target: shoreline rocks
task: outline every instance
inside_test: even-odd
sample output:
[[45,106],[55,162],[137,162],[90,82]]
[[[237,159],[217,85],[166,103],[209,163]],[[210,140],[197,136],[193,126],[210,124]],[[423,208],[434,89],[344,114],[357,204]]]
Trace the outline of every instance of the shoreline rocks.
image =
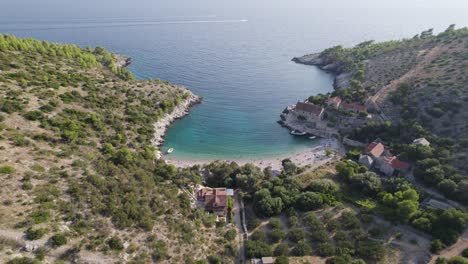
[[115,66],[119,68],[124,68],[128,67],[131,63],[131,58],[127,56],[119,54],[114,54],[116,58],[116,61]]
[[[161,119],[154,124],[154,132],[152,142],[155,146],[161,146],[164,142],[164,137],[166,132],[168,128],[175,120],[180,119],[187,115],[189,112],[188,110],[193,106],[197,104],[201,103],[202,98],[194,94],[191,91],[187,90],[185,91],[189,93],[189,97],[184,100],[177,105],[170,113],[166,113]],[[161,156],[160,150],[157,157],[160,158]]]
[[316,66],[322,70],[332,74],[334,74],[334,79],[333,86],[335,90],[342,89],[348,87],[352,78],[354,74],[353,72],[346,72],[343,65],[335,61],[330,60],[326,60],[320,57],[321,53],[313,53],[315,54],[310,54],[299,57],[295,57],[291,60],[300,64]]

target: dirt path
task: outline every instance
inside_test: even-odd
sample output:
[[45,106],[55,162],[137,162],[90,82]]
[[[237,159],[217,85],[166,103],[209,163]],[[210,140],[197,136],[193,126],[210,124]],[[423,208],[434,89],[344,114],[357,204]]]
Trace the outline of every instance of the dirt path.
[[443,49],[439,47],[436,47],[431,49],[425,57],[413,68],[405,74],[398,79],[393,80],[389,84],[385,86],[377,93],[373,96],[371,98],[372,101],[377,103],[378,105],[382,105],[384,98],[387,98],[387,94],[397,89],[399,85],[403,83],[422,72],[424,67],[428,64],[443,52]]
[[244,213],[243,204],[239,195],[236,191],[234,197],[234,221],[239,232],[238,233],[238,240],[239,246],[238,253],[236,259],[236,263],[244,264],[245,262],[245,243],[246,231],[244,223],[245,219],[243,219]]
[[433,264],[439,256],[440,257],[449,258],[460,255],[463,251],[464,250],[468,248],[468,229],[467,227],[456,243],[448,248],[445,249],[438,254],[440,255],[434,255],[429,263]]

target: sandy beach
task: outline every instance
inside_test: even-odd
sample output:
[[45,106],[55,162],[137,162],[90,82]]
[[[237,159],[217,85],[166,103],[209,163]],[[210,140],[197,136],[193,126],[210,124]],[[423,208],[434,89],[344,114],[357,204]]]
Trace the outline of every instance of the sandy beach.
[[[328,148],[339,155],[343,155],[343,148],[340,142],[335,139],[320,139],[320,143],[294,153],[291,153],[270,158],[250,159],[239,159],[225,160],[229,162],[234,161],[240,165],[251,163],[261,168],[271,167],[274,170],[280,171],[282,167],[280,162],[284,159],[289,158],[298,166],[307,166],[305,165],[319,166],[333,159],[334,153],[329,156],[326,155],[326,149]],[[168,163],[176,166],[177,167],[189,167],[195,165],[201,165],[212,162],[214,160],[183,160],[171,159],[171,155],[164,155],[162,158]]]

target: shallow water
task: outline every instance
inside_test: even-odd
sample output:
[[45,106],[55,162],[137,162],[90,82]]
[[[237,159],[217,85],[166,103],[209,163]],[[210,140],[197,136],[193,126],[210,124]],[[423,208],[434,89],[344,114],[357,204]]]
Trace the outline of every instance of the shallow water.
[[168,131],[165,147],[174,147],[173,158],[190,159],[267,157],[296,151],[312,143],[307,139],[293,137],[276,123],[284,107],[313,94],[331,91],[332,77],[314,67],[298,65],[290,61],[292,57],[318,51],[337,44],[348,46],[370,39],[380,40],[410,37],[432,26],[436,32],[444,29],[450,24],[468,25],[468,5],[465,0],[391,1],[374,1],[368,0],[346,1],[333,0],[320,2],[307,0],[276,1],[244,0],[233,1],[221,0],[204,0],[194,1],[184,0],[162,1],[147,0],[127,1],[102,0],[63,1],[56,0],[3,2],[0,11],[0,32],[60,42],[69,42],[84,46],[102,45],[112,51],[129,55],[134,59],[130,69],[138,78],[159,78],[185,86],[204,97],[203,103],[193,109],[189,116],[175,123]]

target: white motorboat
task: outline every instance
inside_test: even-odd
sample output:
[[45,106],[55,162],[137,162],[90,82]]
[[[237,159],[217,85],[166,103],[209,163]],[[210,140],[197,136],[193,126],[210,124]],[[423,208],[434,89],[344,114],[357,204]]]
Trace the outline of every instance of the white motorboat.
[[299,130],[294,130],[289,133],[292,135],[301,136],[306,135],[306,132],[303,132]]
[[309,139],[316,139],[318,137],[314,136],[310,136]]
[[166,152],[167,154],[171,154],[174,150],[173,148],[169,148]]

